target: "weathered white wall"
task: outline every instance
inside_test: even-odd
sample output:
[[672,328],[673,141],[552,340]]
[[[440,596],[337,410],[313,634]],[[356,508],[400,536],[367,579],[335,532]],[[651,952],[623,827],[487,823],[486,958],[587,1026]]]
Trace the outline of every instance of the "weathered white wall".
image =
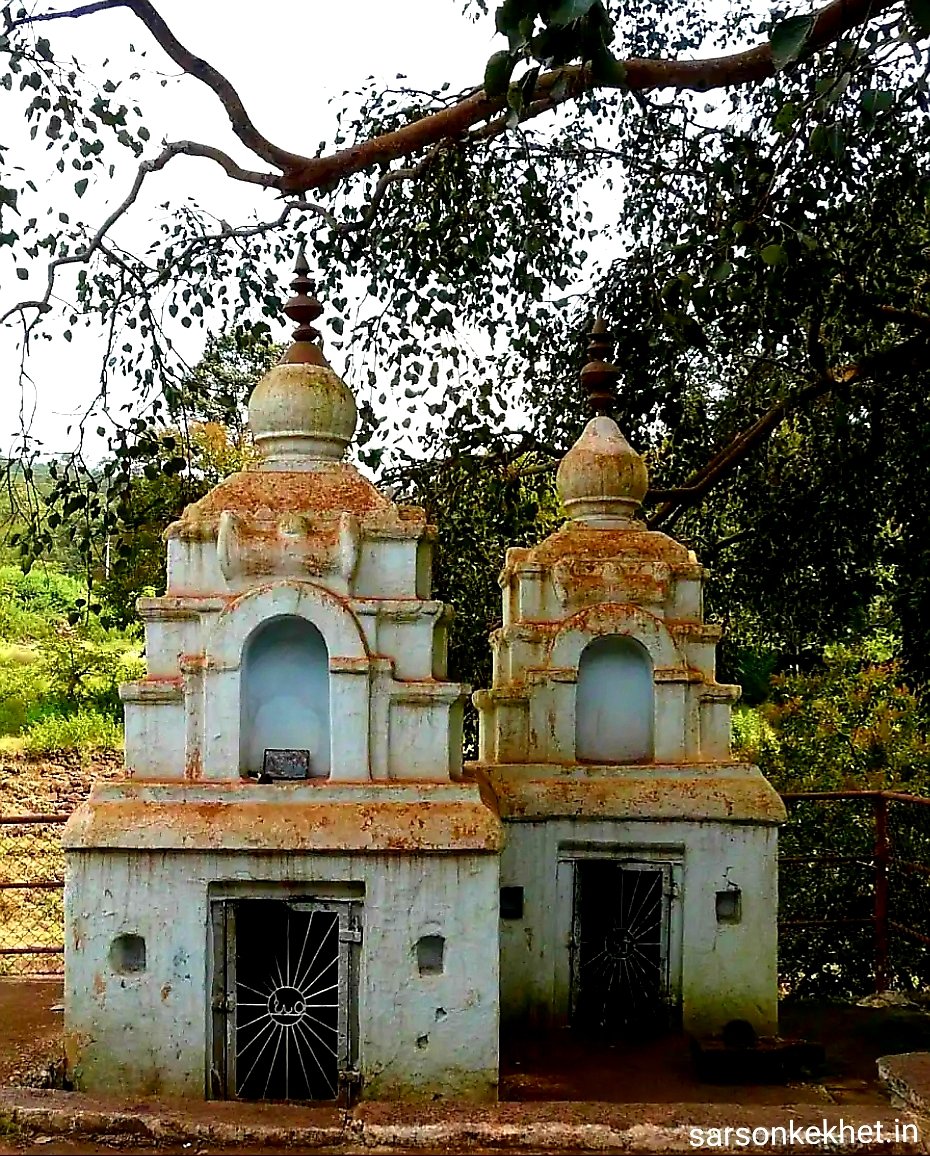
[[[292,896],[302,885],[355,882],[364,886],[359,979],[359,1064],[365,1097],[442,1096],[488,1099],[496,1097],[498,1061],[498,857],[494,854],[452,855],[257,855],[111,851],[71,851],[66,882],[66,1046],[73,1076],[79,1088],[107,1093],[204,1097],[207,1085],[210,1020],[209,886],[245,882],[287,885]],[[110,943],[121,934],[141,935],[147,944],[145,972],[117,975],[109,960]],[[419,974],[415,944],[425,934],[445,937],[443,974]]]
[[[653,822],[552,819],[543,821],[506,823],[507,836],[501,863],[501,886],[524,887],[523,920],[501,920],[501,1019],[541,1026],[565,1021],[568,1011],[570,963],[568,942],[571,928],[571,889],[564,870],[560,880],[558,865],[581,847],[587,856],[600,851],[607,857],[644,855],[680,864],[679,911],[673,921],[673,933],[680,936],[680,990],[683,1027],[698,1034],[718,1032],[730,1019],[746,1019],[762,1034],[777,1030],[776,920],[777,916],[777,827],[770,825],[700,822]],[[740,923],[717,923],[715,894],[732,886],[742,889],[742,910]]]

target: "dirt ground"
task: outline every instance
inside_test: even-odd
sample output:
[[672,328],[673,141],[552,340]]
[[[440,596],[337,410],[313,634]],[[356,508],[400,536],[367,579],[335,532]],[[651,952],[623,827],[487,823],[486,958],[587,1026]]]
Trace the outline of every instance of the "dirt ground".
[[[782,1010],[782,1033],[823,1043],[827,1054],[827,1069],[812,1080],[784,1085],[737,1085],[698,1083],[692,1067],[687,1039],[678,1033],[643,1042],[610,1045],[578,1040],[569,1032],[540,1039],[504,1038],[501,1059],[501,1099],[513,1101],[592,1100],[616,1103],[749,1103],[768,1105],[833,1103],[882,1104],[887,1102],[877,1080],[876,1061],[880,1055],[930,1049],[930,1014],[910,1008],[863,1008],[845,1005],[785,1004]],[[0,1086],[50,1086],[59,1071],[62,1023],[62,985],[60,979],[13,978],[0,980]]]
[[99,756],[91,761],[82,761],[77,754],[65,753],[53,758],[36,759],[18,755],[0,755],[0,816],[50,812],[61,814],[70,813],[87,795],[93,781],[99,778],[110,778],[118,774],[122,765],[122,753],[113,752]]

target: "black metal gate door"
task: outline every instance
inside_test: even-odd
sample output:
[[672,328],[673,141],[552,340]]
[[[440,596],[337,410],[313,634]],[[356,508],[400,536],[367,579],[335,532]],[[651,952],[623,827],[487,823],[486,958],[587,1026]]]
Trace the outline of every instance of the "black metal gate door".
[[349,905],[311,900],[240,899],[214,903],[214,942],[223,949],[215,954],[222,973],[213,986],[223,989],[214,1000],[214,1076],[215,1094],[249,1099],[296,1100],[337,1100],[351,1078],[351,1034],[353,997],[351,946],[360,940],[360,931]]
[[655,1030],[668,1026],[668,940],[670,873],[666,865],[601,859],[575,861],[572,938],[571,1024],[584,1031],[608,1036]]

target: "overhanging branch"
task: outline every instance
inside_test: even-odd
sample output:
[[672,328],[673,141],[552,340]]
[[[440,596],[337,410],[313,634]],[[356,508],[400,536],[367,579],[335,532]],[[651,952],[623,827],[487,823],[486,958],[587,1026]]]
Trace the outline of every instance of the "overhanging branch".
[[769,437],[785,418],[835,390],[873,377],[883,371],[911,364],[918,355],[924,360],[930,348],[930,335],[923,333],[888,349],[863,357],[859,362],[828,369],[800,390],[775,404],[748,427],[738,434],[703,467],[693,473],[683,486],[675,490],[653,491],[646,497],[661,498],[662,502],[658,509],[646,522],[650,529],[669,528],[686,510],[701,501],[709,491],[746,459],[750,453]]
[[[413,155],[449,139],[457,139],[483,121],[493,121],[506,107],[505,97],[490,99],[479,89],[454,104],[436,110],[407,125],[323,157],[309,158],[274,145],[256,129],[234,87],[218,70],[186,49],[177,39],[149,0],[101,0],[60,12],[41,13],[8,23],[6,31],[43,21],[80,17],[112,8],[128,8],[143,23],[163,50],[181,69],[210,88],[222,103],[236,136],[253,153],[280,171],[274,186],[283,192],[296,193],[330,188],[351,175]],[[600,88],[616,88],[639,92],[661,89],[704,91],[756,83],[775,73],[769,42],[744,51],[702,60],[630,58],[613,62],[610,79],[596,81],[588,64],[561,67],[540,75],[529,112],[534,116]],[[897,0],[833,0],[816,12],[805,46],[806,53],[816,52],[901,1]]]

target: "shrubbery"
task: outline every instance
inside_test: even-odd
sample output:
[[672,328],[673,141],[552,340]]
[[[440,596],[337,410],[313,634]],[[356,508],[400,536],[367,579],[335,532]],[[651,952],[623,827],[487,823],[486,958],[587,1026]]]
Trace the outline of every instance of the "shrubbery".
[[27,753],[40,755],[51,752],[77,750],[83,753],[91,753],[95,751],[119,749],[122,745],[123,734],[121,725],[111,717],[97,710],[82,707],[70,715],[50,714],[29,726],[23,738],[23,748]]
[[[737,711],[733,722],[736,752],[759,765],[774,786],[781,792],[891,789],[921,795],[930,794],[930,745],[926,715],[917,695],[904,681],[892,647],[865,642],[856,647],[831,646],[816,672],[773,677],[766,703]],[[779,972],[786,989],[792,996],[858,997],[870,991],[874,982],[873,863],[875,799],[864,797],[832,800],[799,800],[789,803],[789,820],[781,832]],[[893,855],[930,866],[930,815],[926,808],[894,802],[888,811],[888,831]],[[926,912],[925,877],[906,876],[893,862],[890,877],[891,919],[920,928]],[[888,978],[898,987],[924,986],[930,978],[924,948],[900,932],[892,935]]]
[[118,693],[119,682],[139,676],[142,667],[137,640],[132,633],[104,626],[101,615],[87,610],[87,591],[77,580],[48,567],[25,574],[15,567],[0,567],[0,743],[35,754],[74,749],[84,753],[120,747],[122,742],[122,713]]
[[757,708],[738,710],[734,718],[734,743],[740,754],[758,765],[779,791],[891,788],[930,793],[930,742],[926,719],[916,694],[904,682],[897,659],[889,657],[877,662],[867,648],[836,647],[827,649],[822,667],[812,674],[773,677],[768,701]]

